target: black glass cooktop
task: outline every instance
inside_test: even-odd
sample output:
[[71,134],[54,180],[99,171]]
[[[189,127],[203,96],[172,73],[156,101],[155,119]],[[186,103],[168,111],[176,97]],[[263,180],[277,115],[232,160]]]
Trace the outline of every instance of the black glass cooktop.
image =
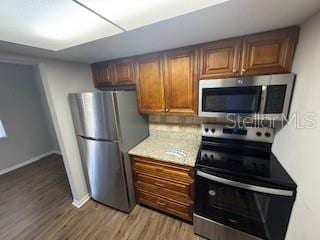
[[247,179],[253,179],[285,187],[296,188],[296,185],[292,179],[281,165],[275,156],[271,153],[271,144],[251,142],[251,143],[232,140],[217,140],[215,141],[202,141],[196,164],[197,169],[205,170],[222,174],[234,176]]

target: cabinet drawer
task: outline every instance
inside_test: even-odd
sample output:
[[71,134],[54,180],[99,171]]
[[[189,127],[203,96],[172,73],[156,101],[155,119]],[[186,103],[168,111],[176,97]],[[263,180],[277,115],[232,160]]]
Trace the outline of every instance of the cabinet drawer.
[[146,173],[149,175],[156,177],[164,178],[170,180],[174,180],[180,182],[192,183],[193,181],[193,172],[192,168],[180,166],[176,166],[169,164],[163,163],[158,161],[147,159],[134,157],[134,170],[138,173],[142,173],[142,174]]
[[187,193],[183,193],[168,189],[164,187],[165,184],[162,186],[154,185],[152,184],[139,181],[136,182],[136,187],[138,191],[142,191],[156,194],[165,198],[174,200],[180,202],[188,204],[192,204],[194,202],[190,199],[192,198]]
[[175,191],[182,193],[186,194],[184,195],[189,195],[191,191],[191,184],[185,184],[168,181],[162,179],[156,178],[142,174],[137,174],[136,176],[136,180],[140,182],[151,184],[160,188],[163,188]]
[[187,220],[192,221],[192,204],[186,205],[182,204],[162,198],[158,196],[141,191],[138,191],[138,200],[140,204],[143,204],[157,209],[176,216]]

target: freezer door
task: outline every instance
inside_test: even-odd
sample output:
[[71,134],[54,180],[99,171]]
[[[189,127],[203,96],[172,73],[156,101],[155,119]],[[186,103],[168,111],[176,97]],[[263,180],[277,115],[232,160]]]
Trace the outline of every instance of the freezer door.
[[76,134],[82,136],[94,139],[109,140],[118,140],[115,115],[115,110],[112,92],[91,92],[87,93],[81,93],[69,94],[69,98]]
[[124,170],[122,158],[119,148],[118,142],[97,141],[86,139],[82,137],[78,137],[82,162],[88,186],[90,191],[91,197],[97,201],[114,208],[126,212],[130,212],[126,181],[124,175]]

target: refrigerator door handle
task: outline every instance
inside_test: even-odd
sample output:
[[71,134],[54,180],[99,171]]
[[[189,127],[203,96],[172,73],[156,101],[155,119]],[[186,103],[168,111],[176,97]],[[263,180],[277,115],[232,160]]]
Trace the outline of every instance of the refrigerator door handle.
[[82,136],[80,135],[79,137],[86,140],[99,141],[113,143],[119,143],[119,141],[115,140],[104,139],[94,138]]

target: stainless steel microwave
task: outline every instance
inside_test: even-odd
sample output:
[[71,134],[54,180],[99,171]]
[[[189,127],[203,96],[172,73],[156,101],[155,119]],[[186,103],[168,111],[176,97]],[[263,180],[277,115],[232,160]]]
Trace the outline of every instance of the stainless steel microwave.
[[295,78],[295,74],[282,74],[258,76],[235,78],[222,79],[204,80],[200,80],[199,89],[199,111],[198,115],[201,117],[226,117],[231,116],[250,117],[256,119],[267,119],[282,120],[288,116]]

